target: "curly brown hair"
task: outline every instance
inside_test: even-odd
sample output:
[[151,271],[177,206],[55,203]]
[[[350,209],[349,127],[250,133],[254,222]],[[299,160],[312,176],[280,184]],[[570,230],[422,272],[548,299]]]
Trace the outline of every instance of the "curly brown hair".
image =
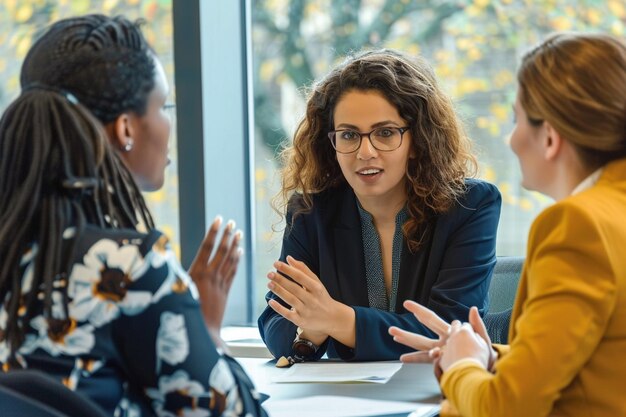
[[281,215],[285,216],[290,197],[296,192],[302,195],[301,203],[293,214],[293,218],[312,209],[312,195],[343,184],[345,180],[335,156],[335,152],[327,135],[334,127],[333,113],[336,105],[342,96],[350,91],[376,91],[382,94],[398,111],[410,128],[413,147],[416,157],[409,160],[406,171],[409,220],[403,225],[403,232],[412,253],[420,247],[421,237],[417,236],[419,228],[432,217],[447,211],[455,200],[465,192],[465,178],[476,174],[477,168],[476,161],[470,150],[470,144],[455,113],[450,99],[440,90],[431,67],[424,60],[417,58],[412,59],[396,51],[384,50],[365,51],[349,56],[322,79],[313,84],[308,95],[305,115],[296,130],[292,144],[284,149],[281,155],[283,164],[281,172],[282,188],[274,200],[274,206]]

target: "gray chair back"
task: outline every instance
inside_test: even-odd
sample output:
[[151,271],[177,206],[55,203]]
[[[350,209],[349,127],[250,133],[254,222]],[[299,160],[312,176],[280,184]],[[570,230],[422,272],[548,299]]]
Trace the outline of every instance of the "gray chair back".
[[488,314],[483,318],[492,342],[504,344],[508,343],[508,334],[512,309],[525,257],[498,257],[488,292],[489,296],[489,307]]
[[513,307],[522,268],[525,257],[497,257],[497,261],[495,267],[488,292],[489,296],[489,313],[498,313],[509,309]]

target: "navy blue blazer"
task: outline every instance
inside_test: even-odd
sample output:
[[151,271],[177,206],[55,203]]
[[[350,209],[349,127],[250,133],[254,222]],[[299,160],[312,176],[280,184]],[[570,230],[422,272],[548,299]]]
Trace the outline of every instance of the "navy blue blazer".
[[[432,337],[433,333],[414,318],[402,305],[404,300],[410,299],[428,307],[448,322],[455,319],[467,321],[470,306],[478,306],[482,315],[486,312],[488,287],[496,260],[496,235],[501,203],[500,193],[494,185],[476,179],[466,179],[467,191],[447,213],[434,217],[420,232],[425,234],[420,248],[414,255],[409,251],[405,240],[400,265],[397,302],[393,313],[369,307],[360,217],[354,192],[347,184],[315,195],[311,212],[299,215],[292,223],[292,211],[287,212],[287,228],[284,235],[280,259],[285,261],[287,254],[305,263],[320,279],[332,298],[352,307],[356,314],[356,342],[354,350],[329,337],[317,353],[318,359],[327,351],[328,357],[349,360],[394,360],[411,349],[393,341],[388,332],[390,325]],[[291,346],[296,333],[296,326],[267,306],[258,321],[261,336],[274,357],[293,355]],[[290,203],[291,208],[301,196],[296,194]],[[265,299],[274,298],[283,301],[270,291]]]

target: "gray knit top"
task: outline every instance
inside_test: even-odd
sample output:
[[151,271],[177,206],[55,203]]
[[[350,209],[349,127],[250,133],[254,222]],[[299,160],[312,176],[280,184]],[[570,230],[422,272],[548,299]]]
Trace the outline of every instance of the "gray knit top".
[[357,202],[361,221],[362,239],[364,254],[369,306],[386,311],[394,312],[396,303],[400,264],[404,240],[402,227],[409,216],[406,207],[399,211],[395,220],[396,225],[393,238],[392,257],[392,277],[391,294],[387,294],[384,279],[380,238],[373,222],[373,217]]

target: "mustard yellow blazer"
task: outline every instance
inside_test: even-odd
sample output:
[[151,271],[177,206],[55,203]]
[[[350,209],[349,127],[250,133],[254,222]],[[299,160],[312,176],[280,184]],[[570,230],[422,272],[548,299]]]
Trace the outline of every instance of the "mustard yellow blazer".
[[572,416],[607,417],[626,416],[626,158],[607,164],[599,180],[593,187],[558,202],[541,213],[534,222],[530,231],[526,259],[513,311],[509,337],[510,345],[499,348],[501,353],[493,374],[469,362],[459,363],[443,375],[441,382],[444,394],[463,417],[509,417]]

